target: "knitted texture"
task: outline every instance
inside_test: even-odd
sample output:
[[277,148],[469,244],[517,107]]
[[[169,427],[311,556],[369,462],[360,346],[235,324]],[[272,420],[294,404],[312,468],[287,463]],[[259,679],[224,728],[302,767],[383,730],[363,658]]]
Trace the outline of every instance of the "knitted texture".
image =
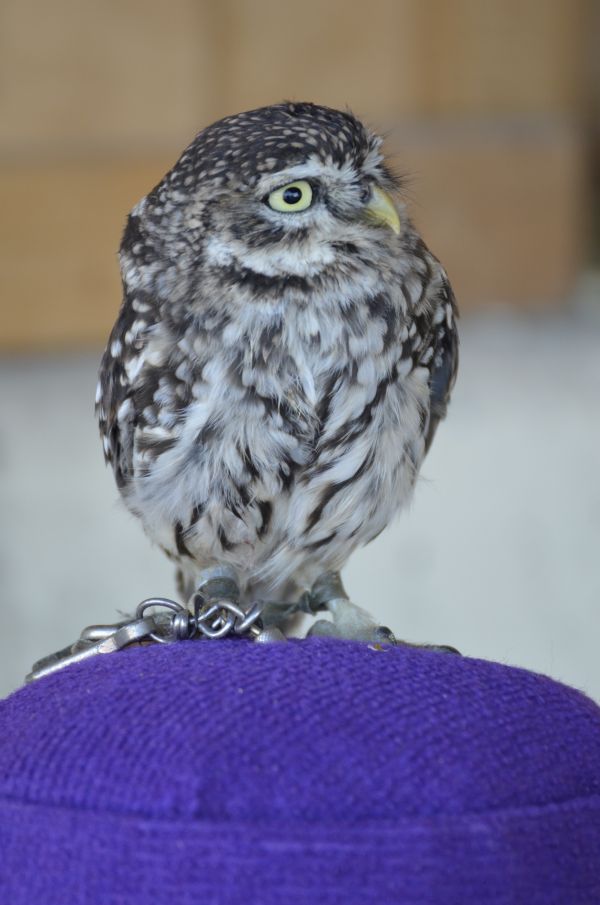
[[263,646],[245,641],[191,642],[132,649],[74,665],[21,690],[0,704],[0,905],[146,905],[311,905],[400,903],[404,905],[592,905],[600,900],[600,709],[586,697],[545,677],[497,664],[431,652],[318,639]]

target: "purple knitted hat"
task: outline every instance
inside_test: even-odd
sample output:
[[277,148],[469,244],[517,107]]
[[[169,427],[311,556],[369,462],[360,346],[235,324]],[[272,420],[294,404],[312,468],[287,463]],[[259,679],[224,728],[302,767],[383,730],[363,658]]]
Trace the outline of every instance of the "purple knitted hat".
[[261,646],[247,641],[191,642],[132,649],[74,665],[21,690],[0,704],[0,905],[382,905],[590,905],[600,901],[600,709],[583,695],[550,679],[493,663],[406,648],[373,649],[364,644],[317,639]]

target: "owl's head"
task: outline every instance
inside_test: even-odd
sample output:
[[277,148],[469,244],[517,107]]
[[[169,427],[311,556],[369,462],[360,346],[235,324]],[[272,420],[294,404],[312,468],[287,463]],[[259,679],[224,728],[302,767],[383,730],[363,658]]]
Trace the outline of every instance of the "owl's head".
[[[153,235],[171,259],[176,255],[212,266],[242,267],[266,275],[314,275],[333,263],[341,248],[354,248],[365,255],[378,248],[396,249],[401,227],[398,202],[392,197],[399,184],[386,167],[381,151],[382,141],[351,114],[313,104],[287,102],[224,118],[200,132],[162,181],[133,212],[144,224],[146,237]],[[127,233],[122,251],[126,251]]]

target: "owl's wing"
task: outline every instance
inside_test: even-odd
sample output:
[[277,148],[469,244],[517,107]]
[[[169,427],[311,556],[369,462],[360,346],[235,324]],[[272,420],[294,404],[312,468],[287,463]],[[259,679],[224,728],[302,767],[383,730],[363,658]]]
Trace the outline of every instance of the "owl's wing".
[[124,300],[116,322],[114,326],[101,362],[96,398],[96,414],[103,444],[105,459],[112,466],[117,485],[121,490],[127,485],[132,474],[133,440],[136,419],[133,398],[132,376],[136,368],[136,356],[125,340],[135,321],[135,313],[126,289],[124,289]]
[[454,294],[445,272],[440,268],[441,283],[436,290],[440,320],[433,325],[432,338],[433,354],[430,375],[430,417],[425,439],[425,453],[430,449],[439,422],[445,417],[451,393],[455,382],[458,365],[458,337],[456,322],[458,314]]

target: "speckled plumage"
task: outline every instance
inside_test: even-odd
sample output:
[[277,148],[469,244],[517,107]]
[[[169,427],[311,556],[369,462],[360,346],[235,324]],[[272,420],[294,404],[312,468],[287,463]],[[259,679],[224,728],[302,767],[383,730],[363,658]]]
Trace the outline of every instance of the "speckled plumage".
[[[141,519],[146,531],[179,565],[187,594],[201,568],[221,562],[235,567],[244,596],[285,594],[308,587],[323,571],[340,569],[354,549],[375,537],[409,498],[422,461],[445,409],[456,372],[457,348],[454,298],[444,270],[416,233],[399,200],[400,234],[364,215],[374,184],[393,194],[399,187],[381,159],[380,140],[350,114],[310,104],[286,103],[226,118],[201,132],[158,186],[134,208],[127,223],[120,254],[125,298],[102,361],[96,406],[106,453],[127,506]],[[301,178],[313,186],[313,204],[304,212],[279,213],[264,203],[270,191]]]

